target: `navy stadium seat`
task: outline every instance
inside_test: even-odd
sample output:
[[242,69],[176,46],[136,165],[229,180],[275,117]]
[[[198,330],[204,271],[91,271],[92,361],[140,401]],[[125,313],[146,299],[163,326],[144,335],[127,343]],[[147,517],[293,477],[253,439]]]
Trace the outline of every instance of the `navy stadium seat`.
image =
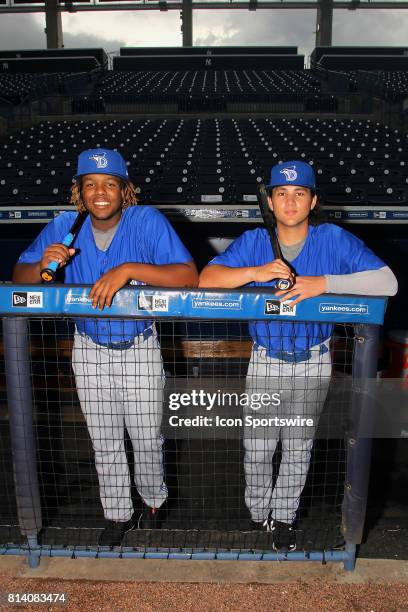
[[327,203],[354,204],[369,202],[384,205],[405,202],[408,185],[408,156],[407,135],[373,121],[360,119],[286,118],[216,118],[189,118],[84,120],[72,121],[43,122],[5,137],[0,142],[0,204],[67,204],[78,153],[83,149],[104,146],[118,149],[127,160],[130,175],[138,190],[141,202],[206,203],[221,201],[225,203],[251,202],[255,197],[257,184],[268,181],[271,164],[298,157],[315,166],[319,189]]

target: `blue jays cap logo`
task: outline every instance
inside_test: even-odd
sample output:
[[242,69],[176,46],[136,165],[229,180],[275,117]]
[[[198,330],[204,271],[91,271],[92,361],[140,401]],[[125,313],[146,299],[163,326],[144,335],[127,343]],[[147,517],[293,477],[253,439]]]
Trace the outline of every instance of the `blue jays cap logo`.
[[288,167],[281,170],[280,173],[285,175],[286,180],[289,181],[294,181],[297,179],[298,175],[294,166],[290,167]]
[[84,151],[79,155],[78,159],[77,172],[74,178],[76,179],[81,176],[88,174],[92,174],[96,173],[107,174],[120,177],[125,181],[129,181],[127,166],[125,161],[120,153],[114,150],[98,148]]
[[106,153],[104,151],[103,154],[96,154],[92,155],[89,159],[95,161],[98,169],[103,169],[107,167],[108,165],[108,161],[106,157]]
[[268,187],[274,187],[288,185],[288,184],[310,188],[312,190],[316,191],[316,183],[314,171],[310,164],[299,160],[293,160],[279,163],[272,167],[270,182]]

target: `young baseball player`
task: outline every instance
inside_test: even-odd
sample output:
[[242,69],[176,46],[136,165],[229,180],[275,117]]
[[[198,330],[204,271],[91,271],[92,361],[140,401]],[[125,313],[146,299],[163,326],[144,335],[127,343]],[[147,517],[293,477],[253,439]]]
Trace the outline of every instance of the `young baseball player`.
[[[274,285],[277,279],[287,279],[295,283],[291,289],[275,293],[282,300],[291,300],[292,308],[302,300],[325,293],[348,293],[372,295],[394,295],[397,290],[397,281],[391,270],[360,240],[345,230],[332,224],[312,224],[314,211],[317,203],[315,176],[311,166],[301,160],[278,164],[272,167],[268,201],[275,218],[277,235],[285,261],[274,259],[267,230],[259,228],[245,232],[229,246],[223,254],[215,257],[203,271],[200,277],[200,287],[227,288]],[[247,386],[258,390],[263,386],[279,390],[283,413],[287,415],[314,416],[316,424],[327,394],[331,373],[331,363],[329,345],[332,325],[302,322],[291,322],[287,321],[251,322],[248,330],[254,342],[247,377]],[[296,535],[293,527],[300,498],[307,477],[315,428],[298,431],[286,426],[272,433],[265,431],[262,437],[244,434],[246,491],[245,499],[251,515],[253,529],[272,531],[274,550],[291,551],[296,549]],[[281,443],[281,460],[277,479],[273,485],[273,457],[280,437]]]
[[[161,425],[163,376],[162,357],[152,320],[77,319],[72,362],[78,395],[93,445],[102,505],[107,523],[99,541],[101,545],[120,545],[124,534],[134,527],[151,528],[159,526],[158,511],[168,496],[163,474]],[[78,211],[60,215],[47,225],[34,242],[21,255],[15,267],[13,281],[19,283],[40,283],[40,272],[55,260],[65,272],[65,282],[71,284],[92,284],[89,296],[95,309],[109,307],[116,292],[128,283],[172,287],[197,286],[198,275],[192,258],[165,217],[155,209],[147,206],[136,206],[136,192],[129,179],[126,163],[118,152],[106,149],[94,149],[80,153],[71,200]],[[136,487],[145,504],[141,516],[135,517],[131,496],[131,482],[125,448],[125,426],[133,445]],[[89,214],[76,237],[73,248],[67,248],[62,242],[78,212],[86,209]]]

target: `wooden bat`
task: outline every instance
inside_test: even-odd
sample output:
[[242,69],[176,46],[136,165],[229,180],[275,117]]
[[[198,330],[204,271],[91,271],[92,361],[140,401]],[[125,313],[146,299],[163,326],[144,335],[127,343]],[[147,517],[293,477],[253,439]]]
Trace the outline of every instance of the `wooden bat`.
[[[264,223],[269,235],[273,253],[276,259],[280,259],[290,267],[290,264],[284,259],[276,233],[275,228],[276,226],[273,214],[269,207],[267,190],[262,183],[258,188],[257,194],[258,202]],[[293,287],[293,282],[288,279],[278,279],[276,285],[278,289],[283,290],[289,289]]]

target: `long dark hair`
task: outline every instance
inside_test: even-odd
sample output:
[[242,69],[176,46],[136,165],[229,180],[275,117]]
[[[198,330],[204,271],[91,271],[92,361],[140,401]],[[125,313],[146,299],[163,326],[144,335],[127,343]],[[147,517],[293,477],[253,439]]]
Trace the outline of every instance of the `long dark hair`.
[[[308,219],[309,225],[316,226],[321,224],[327,222],[326,212],[322,208],[322,204],[320,196],[317,192],[309,188],[308,188],[313,199],[316,195],[317,199],[315,207],[310,211]],[[269,197],[272,197],[272,194],[274,187],[267,188]],[[273,210],[271,210],[272,215],[274,216]]]

